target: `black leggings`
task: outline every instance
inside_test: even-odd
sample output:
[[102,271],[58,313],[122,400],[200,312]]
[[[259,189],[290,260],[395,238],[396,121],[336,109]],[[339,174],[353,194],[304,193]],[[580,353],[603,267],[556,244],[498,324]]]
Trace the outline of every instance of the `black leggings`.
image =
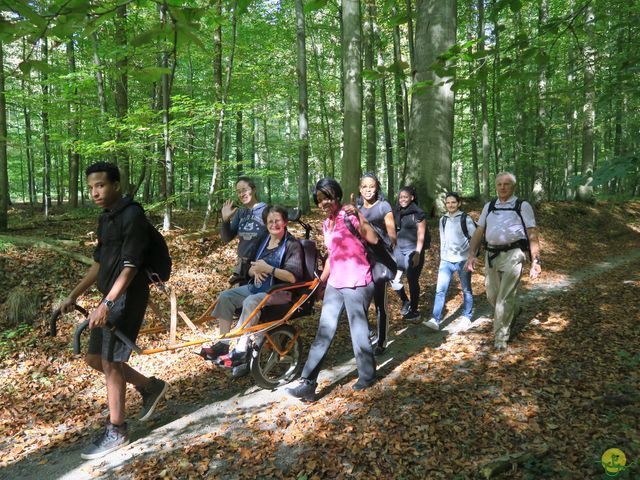
[[375,284],[374,299],[376,309],[377,323],[377,346],[383,348],[385,347],[388,330],[388,320],[386,308],[387,300],[387,282]]
[[397,292],[403,302],[409,300],[410,300],[411,310],[417,312],[418,308],[420,292],[419,278],[424,265],[425,255],[425,251],[424,248],[420,255],[420,259],[418,265],[414,267],[410,266],[405,273],[408,281],[410,298],[407,298],[404,287]]

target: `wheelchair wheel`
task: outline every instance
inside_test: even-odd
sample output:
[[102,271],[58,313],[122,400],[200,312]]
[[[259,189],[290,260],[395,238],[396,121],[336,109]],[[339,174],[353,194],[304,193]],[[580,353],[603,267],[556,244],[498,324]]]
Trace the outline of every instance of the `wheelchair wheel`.
[[278,349],[283,350],[295,339],[292,347],[282,358],[265,336],[261,338],[251,351],[250,370],[256,384],[262,388],[272,389],[290,382],[298,376],[302,368],[302,339],[296,335],[296,330],[290,325],[281,325],[268,332],[272,342],[276,345]]

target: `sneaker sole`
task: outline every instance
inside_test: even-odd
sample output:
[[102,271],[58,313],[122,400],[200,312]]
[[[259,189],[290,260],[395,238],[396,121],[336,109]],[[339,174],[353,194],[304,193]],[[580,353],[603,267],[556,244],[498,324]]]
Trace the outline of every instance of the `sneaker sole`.
[[169,384],[165,382],[163,390],[159,394],[147,413],[143,416],[139,418],[139,421],[144,421],[148,419],[153,413],[158,403],[164,396],[168,388]]
[[422,325],[423,325],[432,331],[437,332],[435,331],[440,331],[440,329],[439,327],[435,327],[430,324],[423,322],[422,321]]
[[122,443],[107,450],[102,451],[91,454],[89,453],[81,453],[81,458],[86,460],[90,460],[100,458],[109,454],[125,446],[129,445],[130,441],[128,438],[126,441]]
[[314,392],[313,397],[301,396],[303,397],[301,397],[294,394],[289,391],[290,390],[285,389],[285,392],[292,398],[298,399],[299,400],[305,403],[311,403],[315,402],[316,398],[316,394]]

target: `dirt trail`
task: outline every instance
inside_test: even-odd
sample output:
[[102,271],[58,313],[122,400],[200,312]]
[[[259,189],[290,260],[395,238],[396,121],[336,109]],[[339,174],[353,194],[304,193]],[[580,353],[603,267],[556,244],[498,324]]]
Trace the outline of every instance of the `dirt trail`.
[[[241,440],[251,434],[251,428],[265,431],[285,427],[300,410],[300,404],[286,395],[283,387],[272,392],[251,388],[241,390],[213,393],[206,404],[194,411],[184,411],[182,417],[155,428],[135,423],[130,424],[132,444],[100,460],[84,461],[80,459],[80,447],[57,448],[36,461],[27,459],[0,470],[0,479],[82,479],[107,478],[114,475],[114,470],[140,457],[162,457],[175,450],[182,450],[208,436],[226,436],[232,443],[234,438]],[[448,323],[440,333],[430,333],[421,325],[411,325],[393,332],[387,353],[378,359],[381,378],[379,387],[383,389],[397,381],[401,371],[398,367],[410,357],[427,349],[448,349],[459,335],[478,329],[483,330],[490,321],[486,304],[478,309],[474,323],[464,324],[456,320]],[[527,289],[522,289],[519,298],[525,312],[534,310],[538,302],[563,293],[581,282],[604,274],[626,264],[637,264],[640,259],[640,248],[609,259],[552,280],[542,278]],[[332,392],[350,392],[350,384],[355,374],[355,361],[345,356],[332,366],[323,371],[319,379],[319,394],[322,398]],[[298,456],[292,447],[282,447],[276,452],[275,464],[286,469]],[[211,459],[208,464],[208,475],[230,476],[233,467],[223,460]],[[534,315],[525,315],[525,328],[538,322]]]

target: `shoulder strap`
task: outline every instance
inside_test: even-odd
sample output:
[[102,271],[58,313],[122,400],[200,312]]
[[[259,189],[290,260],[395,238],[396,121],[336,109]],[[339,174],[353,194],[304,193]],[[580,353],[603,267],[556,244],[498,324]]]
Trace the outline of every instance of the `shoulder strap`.
[[521,211],[521,207],[524,201],[523,199],[517,198],[514,210],[518,215],[520,217],[527,241],[528,243],[529,241],[529,237],[526,225],[523,217]]
[[441,225],[444,233],[444,231],[446,226],[447,220],[447,215],[443,215],[441,219]]
[[520,214],[523,201],[521,198],[517,198],[516,201],[514,208],[515,211],[519,214]]
[[[288,231],[284,236],[283,240],[277,248],[276,253],[277,262],[278,266],[280,266],[284,257],[286,249],[288,238]],[[265,249],[268,244],[270,238],[268,234],[261,244],[256,257],[256,261],[260,259]]]
[[470,238],[467,225],[467,218],[468,216],[466,212],[462,212],[461,219],[461,228],[464,236],[469,240]]
[[352,223],[349,218],[349,215],[345,214],[344,215],[344,222],[348,229],[351,233],[353,235],[357,238],[362,242],[364,243],[364,239],[362,237],[359,232]]
[[489,204],[487,215],[491,213],[492,211],[496,210],[496,203],[498,199],[497,197],[496,197],[492,199]]

